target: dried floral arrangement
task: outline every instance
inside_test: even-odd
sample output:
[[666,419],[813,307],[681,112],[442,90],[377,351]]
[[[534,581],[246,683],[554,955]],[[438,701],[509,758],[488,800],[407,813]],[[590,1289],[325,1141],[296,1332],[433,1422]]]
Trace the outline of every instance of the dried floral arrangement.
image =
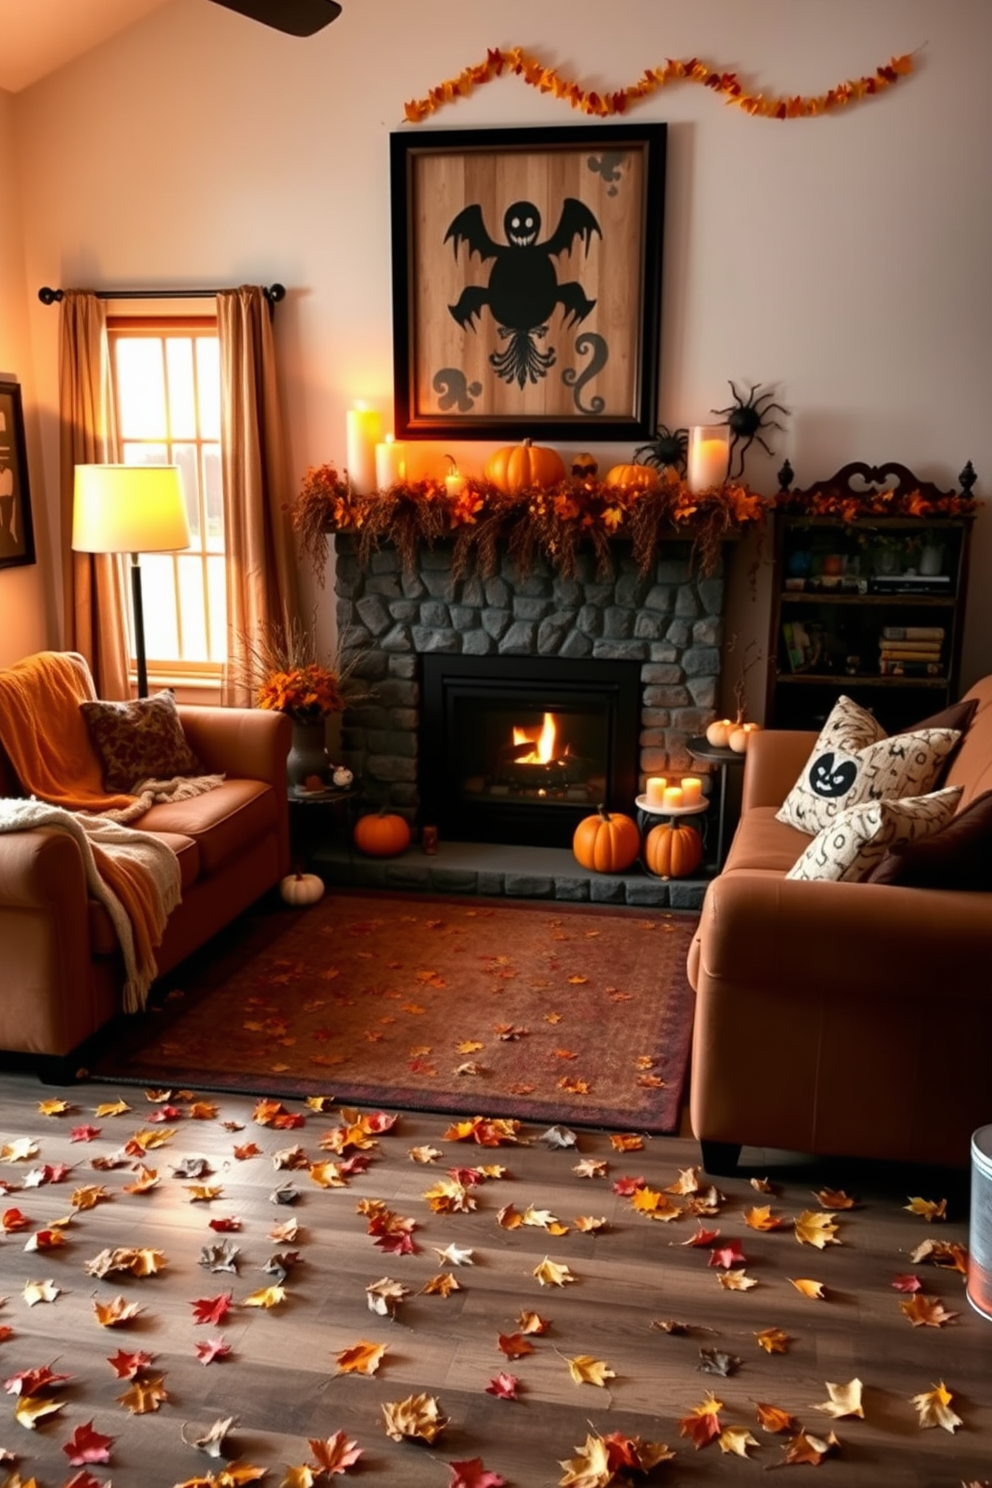
[[336,655],[327,663],[320,660],[314,615],[308,624],[296,618],[287,624],[276,622],[246,639],[242,680],[252,689],[256,706],[261,709],[284,712],[296,723],[316,723],[361,701],[368,695],[354,675],[362,656],[361,650],[346,650],[339,641]]
[[[942,491],[933,483],[920,480],[904,466],[891,462],[877,468],[858,462],[848,464],[830,478],[804,490],[788,489],[792,473],[788,462],[779,475],[784,487],[775,498],[775,506],[793,515],[836,518],[847,524],[868,518],[948,518],[975,513],[979,504],[972,492],[977,477],[970,460],[959,475],[960,490]],[[850,481],[855,478],[874,483],[862,490],[852,488]],[[879,484],[893,474],[898,483],[890,489]]]
[[460,494],[450,497],[443,481],[431,480],[399,484],[367,496],[356,496],[333,464],[308,469],[300,494],[289,510],[303,549],[321,583],[326,566],[328,534],[347,531],[356,537],[359,562],[365,565],[384,541],[395,547],[406,569],[414,567],[418,547],[451,537],[454,541],[453,568],[456,575],[494,573],[504,552],[510,556],[521,573],[527,575],[543,558],[564,577],[574,576],[580,547],[591,545],[601,577],[612,570],[611,540],[627,539],[642,575],[649,573],[661,540],[690,540],[703,574],[715,571],[722,542],[765,520],[767,501],[738,483],[696,494],[671,469],[664,472],[656,490],[603,484],[594,478],[566,478],[548,487],[533,487],[509,496],[485,479],[469,479]]

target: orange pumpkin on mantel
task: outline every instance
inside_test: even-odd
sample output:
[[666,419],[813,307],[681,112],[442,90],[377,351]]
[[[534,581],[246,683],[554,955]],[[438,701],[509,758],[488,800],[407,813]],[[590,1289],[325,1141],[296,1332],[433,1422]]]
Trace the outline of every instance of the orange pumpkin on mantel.
[[607,472],[603,483],[608,487],[618,487],[641,492],[658,490],[661,486],[661,477],[657,469],[652,466],[633,463],[616,465]]
[[519,445],[501,447],[485,461],[484,476],[504,494],[515,495],[530,488],[552,486],[566,477],[565,465],[559,453],[551,448],[534,445],[530,439],[526,439]]
[[604,806],[600,806],[597,813],[582,820],[576,829],[573,838],[573,854],[582,866],[593,871],[607,873],[622,872],[636,860],[640,847],[640,836],[636,823],[629,817],[620,813],[607,813]]
[[403,817],[395,813],[387,813],[384,809],[377,813],[367,815],[359,819],[354,828],[354,842],[361,852],[374,857],[394,857],[402,853],[410,845],[411,835],[409,825]]

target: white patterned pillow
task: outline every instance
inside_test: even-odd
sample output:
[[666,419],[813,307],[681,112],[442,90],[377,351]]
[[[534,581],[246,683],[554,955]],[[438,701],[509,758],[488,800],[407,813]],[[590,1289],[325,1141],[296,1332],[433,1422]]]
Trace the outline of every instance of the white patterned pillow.
[[945,760],[961,736],[958,729],[928,728],[888,737],[873,715],[844,695],[833,708],[796,783],[777,815],[777,819],[813,835],[833,822],[845,808],[865,801],[890,800],[922,795],[933,789]]
[[961,796],[961,787],[952,787],[932,794],[895,800],[864,802],[844,808],[833,821],[819,832],[786,876],[794,880],[858,882],[866,878],[892,847],[933,835],[949,821]]

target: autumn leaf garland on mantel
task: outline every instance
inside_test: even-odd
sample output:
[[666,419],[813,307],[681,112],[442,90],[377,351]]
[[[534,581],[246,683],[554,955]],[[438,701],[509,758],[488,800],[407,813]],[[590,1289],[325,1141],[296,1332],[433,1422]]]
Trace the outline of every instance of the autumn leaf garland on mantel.
[[329,533],[351,533],[356,539],[359,562],[366,567],[383,542],[395,547],[406,570],[413,570],[418,548],[453,539],[453,570],[458,577],[473,572],[485,578],[496,572],[501,557],[507,552],[524,577],[543,559],[564,577],[574,577],[580,546],[592,548],[600,577],[612,572],[612,539],[627,539],[642,575],[649,573],[662,539],[689,540],[704,575],[714,571],[723,541],[765,521],[767,501],[737,482],[707,492],[694,492],[669,468],[653,489],[609,484],[590,478],[567,477],[547,486],[534,486],[508,495],[485,478],[468,478],[460,494],[450,497],[443,481],[432,479],[401,483],[363,497],[352,492],[346,477],[331,464],[308,469],[300,493],[290,508],[293,525],[319,582],[324,580]]

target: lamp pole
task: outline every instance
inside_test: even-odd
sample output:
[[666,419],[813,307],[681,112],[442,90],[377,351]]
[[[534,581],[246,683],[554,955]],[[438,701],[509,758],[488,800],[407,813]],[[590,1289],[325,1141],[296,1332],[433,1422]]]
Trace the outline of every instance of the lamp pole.
[[143,609],[142,580],[138,553],[131,553],[130,562],[132,605],[134,620],[137,675],[137,695],[145,698],[148,694],[148,686]]

